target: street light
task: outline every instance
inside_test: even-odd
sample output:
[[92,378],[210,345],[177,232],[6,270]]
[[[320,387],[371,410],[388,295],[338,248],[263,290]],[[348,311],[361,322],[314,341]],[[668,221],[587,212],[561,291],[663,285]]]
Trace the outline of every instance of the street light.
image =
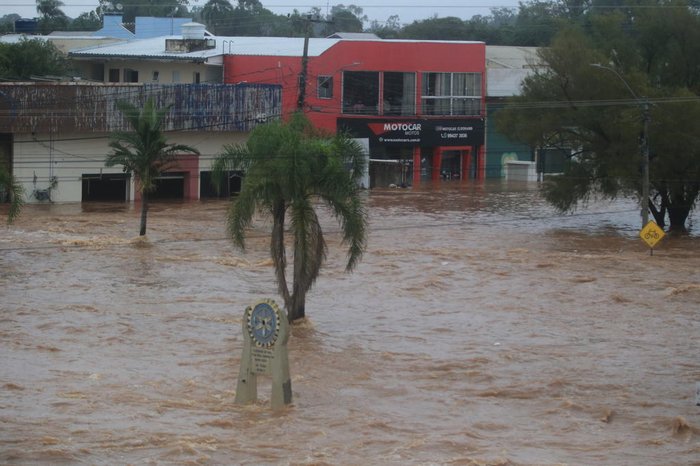
[[641,152],[643,164],[642,175],[642,188],[641,205],[642,227],[643,229],[649,221],[649,149],[648,131],[650,119],[649,104],[647,99],[641,99],[632,89],[625,79],[613,68],[595,63],[590,66],[607,70],[615,74],[621,80],[635,100],[638,105],[642,108],[643,120],[643,126]]

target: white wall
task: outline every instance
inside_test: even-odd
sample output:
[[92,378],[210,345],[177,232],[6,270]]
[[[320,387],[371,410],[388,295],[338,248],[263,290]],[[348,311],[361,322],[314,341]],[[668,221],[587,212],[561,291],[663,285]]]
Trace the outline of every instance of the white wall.
[[[57,184],[51,191],[51,201],[56,202],[80,202],[82,197],[82,175],[98,173],[122,173],[121,167],[107,168],[104,165],[105,156],[112,150],[108,147],[109,139],[108,134],[55,134],[16,134],[14,140],[13,173],[24,189],[26,202],[38,202],[33,193],[37,190],[47,189],[51,184],[51,180],[54,176]],[[199,166],[200,171],[210,170],[213,159],[220,153],[224,144],[244,143],[248,133],[186,132],[167,133],[168,142],[186,144],[201,151]],[[133,182],[129,199],[134,199]]]
[[[104,82],[109,84],[109,69],[119,69],[119,83],[124,83],[124,69],[130,69],[138,71],[138,82],[149,84],[192,84],[194,80],[194,72],[200,72],[200,83],[223,83],[222,66],[183,62],[170,62],[135,60],[112,60],[104,63]],[[74,60],[73,65],[84,79],[96,79],[93,75],[93,66],[101,64],[95,61]],[[153,80],[156,70],[158,74],[158,80]],[[177,77],[179,81],[173,81]],[[174,71],[178,72],[176,77]]]
[[[104,64],[104,82],[109,82],[109,68],[120,69],[120,82],[123,83],[124,75],[124,69],[132,69],[138,71],[138,82],[142,83],[165,84],[190,84],[194,83],[194,72],[200,72],[200,83],[221,83],[223,79],[221,66],[214,66],[203,64],[183,62],[167,62],[139,60],[114,60],[108,61]],[[154,80],[154,72],[158,73],[158,79]]]

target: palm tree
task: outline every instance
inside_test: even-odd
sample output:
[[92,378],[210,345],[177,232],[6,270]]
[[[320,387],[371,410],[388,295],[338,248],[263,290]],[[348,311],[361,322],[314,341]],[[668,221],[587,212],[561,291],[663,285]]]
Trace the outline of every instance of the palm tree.
[[55,30],[65,30],[70,20],[62,10],[61,7],[65,6],[61,0],[36,0],[36,11],[41,15],[40,26],[42,33],[47,34]]
[[65,4],[60,0],[36,0],[36,7],[37,11],[42,17],[47,18],[66,17],[65,13],[61,9]]
[[177,165],[176,154],[184,152],[199,154],[198,150],[189,146],[180,144],[168,144],[161,128],[165,115],[170,111],[170,106],[157,110],[152,96],[145,103],[142,109],[128,102],[122,101],[118,102],[117,106],[133,129],[131,132],[120,131],[113,133],[109,145],[114,151],[107,155],[105,162],[106,167],[122,165],[125,173],[133,173],[138,180],[138,188],[142,198],[141,213],[140,236],[146,235],[146,228],[148,205],[148,194],[156,188],[155,180],[161,174]]
[[[348,259],[345,271],[352,271],[359,261],[366,245],[367,218],[357,182],[364,172],[365,162],[362,149],[357,143],[344,135],[331,136],[323,135],[314,130],[306,118],[300,113],[293,116],[289,123],[276,122],[255,127],[245,145],[225,146],[225,152],[214,162],[214,179],[220,181],[227,170],[243,170],[245,175],[240,194],[232,200],[227,219],[228,230],[235,245],[244,250],[246,230],[257,211],[272,218],[270,253],[274,264],[278,290],[284,301],[289,322],[305,317],[305,298],[316,279],[326,257],[327,247],[315,208],[315,202],[319,200],[328,207],[341,226],[344,244],[348,244]],[[293,250],[293,280],[291,292],[286,277],[285,225],[289,228]]]
[[19,214],[23,203],[23,191],[22,187],[4,166],[0,163],[0,194],[9,196],[10,205],[7,222],[11,224]]

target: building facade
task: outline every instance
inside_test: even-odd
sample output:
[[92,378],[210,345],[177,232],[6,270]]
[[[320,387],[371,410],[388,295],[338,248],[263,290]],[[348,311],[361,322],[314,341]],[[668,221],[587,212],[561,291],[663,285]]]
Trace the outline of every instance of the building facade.
[[[216,47],[217,41],[206,34],[202,25],[188,22],[180,25],[182,34],[154,37],[146,33],[144,39],[122,40],[69,50],[68,55],[75,66],[77,77],[70,82],[52,83],[0,83],[0,163],[6,164],[23,186],[27,202],[74,202],[100,200],[138,200],[137,180],[132,179],[118,167],[106,168],[104,164],[112,132],[129,129],[117,106],[119,100],[141,106],[149,98],[154,98],[159,108],[170,107],[164,128],[168,142],[185,144],[196,148],[201,154],[180,154],[178,167],[160,177],[154,198],[196,199],[218,195],[209,181],[211,163],[226,144],[244,143],[250,130],[257,125],[281,115],[281,86],[273,84],[222,84],[222,49]],[[152,33],[158,26],[169,27],[170,22],[151,18],[137,18],[136,29]],[[233,174],[221,194],[236,190],[241,176]],[[108,25],[112,30],[117,24]]]
[[529,61],[535,50],[489,47],[482,42],[383,40],[371,35],[337,36],[326,38],[213,37],[196,23],[180,24],[181,34],[128,40],[77,49],[68,52],[82,80],[65,84],[7,83],[0,86],[0,158],[7,160],[26,190],[29,201],[137,200],[135,185],[120,169],[103,167],[111,132],[125,127],[115,103],[120,99],[138,103],[153,95],[159,105],[173,105],[167,128],[169,141],[195,146],[202,155],[181,154],[181,168],[162,177],[162,194],[189,200],[213,195],[209,178],[211,162],[226,144],[243,143],[253,126],[303,111],[315,126],[333,133],[343,131],[364,142],[371,160],[368,187],[415,184],[426,181],[479,179],[504,176],[507,161],[534,161],[532,150],[502,137],[487,122],[487,112],[494,111],[505,97],[517,94],[523,78],[531,71]]
[[481,42],[414,41],[370,39],[312,38],[305,44],[303,39],[275,38],[232,38],[224,56],[224,83],[254,82],[279,84],[282,88],[282,111],[284,116],[301,109],[316,126],[332,132],[346,131],[353,136],[367,141],[370,153],[370,186],[418,183],[422,180],[461,179],[479,179],[485,176],[484,153],[485,79],[485,44]]
[[486,143],[488,149],[486,155],[486,178],[504,178],[521,181],[532,181],[537,179],[538,165],[537,159],[538,151],[527,145],[513,140],[498,131],[495,124],[495,117],[500,109],[504,106],[507,99],[520,94],[523,81],[541,66],[541,61],[538,56],[538,47],[491,46],[486,47],[486,73],[487,77],[486,106],[487,110]]
[[[110,150],[110,135],[117,131],[130,131],[116,103],[123,100],[139,106],[152,97],[159,108],[171,106],[163,126],[168,142],[185,144],[197,149],[201,154],[179,154],[177,166],[159,178],[154,198],[195,199],[216,195],[209,181],[211,163],[225,144],[244,143],[248,133],[259,121],[253,117],[259,113],[278,114],[281,99],[279,86],[269,85],[183,84],[156,85],[141,84],[29,83],[0,83],[0,162],[12,167],[12,173],[24,188],[27,202],[129,201],[139,199],[134,180],[119,167],[105,168],[105,159]],[[224,193],[236,188],[224,186]]]

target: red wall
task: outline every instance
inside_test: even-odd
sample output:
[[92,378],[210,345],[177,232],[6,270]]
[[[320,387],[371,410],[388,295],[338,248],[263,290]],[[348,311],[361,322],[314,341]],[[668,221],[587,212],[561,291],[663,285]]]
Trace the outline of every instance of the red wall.
[[[199,156],[194,154],[182,154],[177,156],[177,164],[165,173],[184,173],[183,199],[187,200],[194,200],[199,199],[199,183],[200,179],[199,172]],[[139,182],[137,177],[136,182],[137,183],[134,195],[136,201],[140,201],[142,197],[138,185]]]
[[[421,86],[421,72],[482,72],[482,86],[485,86],[485,43],[390,41],[345,41],[341,40],[317,57],[309,57],[306,93],[306,113],[316,126],[336,132],[336,118],[341,114],[342,80],[342,71],[377,71],[418,72],[416,87],[420,93]],[[296,110],[298,94],[298,79],[301,69],[301,56],[303,51],[299,49],[299,56],[293,57],[231,55],[224,57],[224,82],[231,84],[242,82],[276,84],[282,85],[282,106],[285,117]],[[317,76],[333,76],[333,99],[317,99]],[[420,108],[420,101],[417,95],[416,108]],[[482,93],[485,97],[485,88]]]

